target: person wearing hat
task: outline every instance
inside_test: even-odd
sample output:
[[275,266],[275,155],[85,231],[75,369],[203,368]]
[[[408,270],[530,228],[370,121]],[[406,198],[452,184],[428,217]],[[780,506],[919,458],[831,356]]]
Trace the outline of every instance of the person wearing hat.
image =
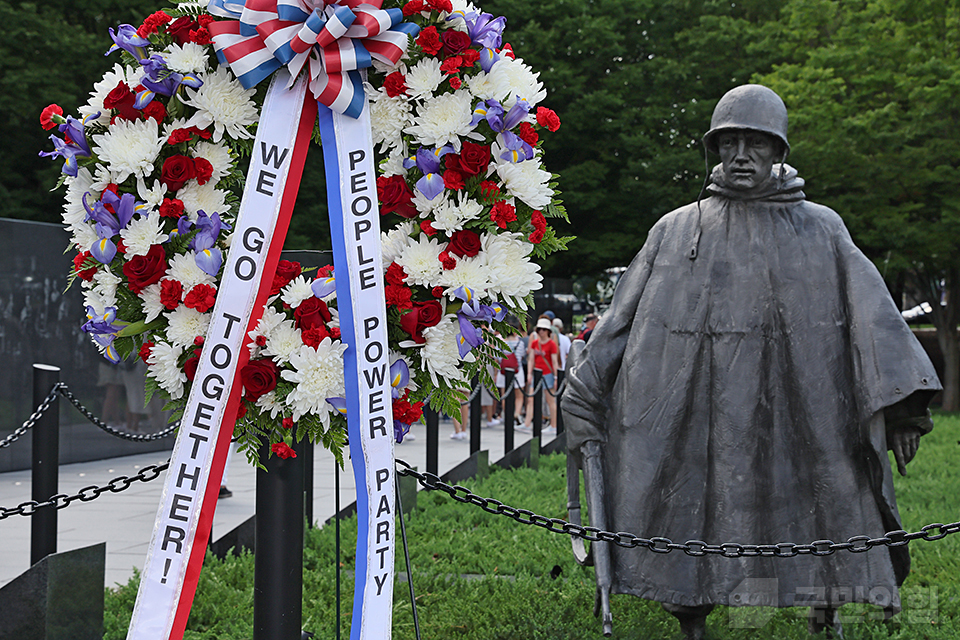
[[[535,370],[542,372],[542,379],[545,399],[549,413],[550,427],[542,431],[543,435],[556,434],[556,398],[546,390],[557,391],[557,378],[556,373],[559,367],[559,350],[556,342],[553,338],[553,326],[549,318],[541,316],[535,326],[535,335],[531,337],[528,347],[526,386],[528,394],[532,392],[533,374]],[[533,410],[533,398],[532,394],[527,398],[525,414],[525,424],[519,430],[528,432],[532,430]]]
[[[857,249],[837,212],[806,200],[797,170],[788,165],[787,110],[779,96],[767,87],[749,84],[731,90],[718,102],[703,145],[719,158],[697,202],[668,213],[652,227],[645,244],[619,282],[612,304],[570,371],[562,404],[569,449],[601,460],[607,530],[718,544],[807,544],[817,540],[844,541],[855,535],[877,537],[901,528],[887,452],[891,448],[901,475],[916,452],[920,438],[933,427],[926,406],[940,385],[931,362],[903,320],[876,267]],[[727,558],[713,555],[660,554],[609,545],[610,591],[657,601],[677,617],[687,639],[703,638],[707,613],[716,605],[810,606],[809,630],[841,635],[837,608],[848,601],[878,605],[889,618],[901,608],[898,588],[910,570],[907,546],[876,548],[867,553],[816,556]]]
[[584,327],[576,338],[585,342],[589,341],[589,339],[599,319],[597,315],[589,312],[584,319]]

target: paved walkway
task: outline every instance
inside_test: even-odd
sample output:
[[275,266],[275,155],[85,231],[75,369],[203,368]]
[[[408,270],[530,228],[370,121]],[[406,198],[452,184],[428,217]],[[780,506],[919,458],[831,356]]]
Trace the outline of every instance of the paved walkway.
[[[78,501],[58,512],[58,551],[66,551],[105,541],[107,550],[105,586],[128,582],[135,568],[142,568],[156,515],[163,484],[163,475],[148,483],[137,482],[121,493],[104,493],[97,499],[86,503]],[[72,494],[89,485],[101,485],[118,476],[135,474],[143,466],[165,462],[169,454],[157,452],[60,466],[59,492]],[[218,539],[251,516],[255,510],[255,487],[256,471],[242,456],[233,454],[228,471],[227,483],[234,496],[219,501],[213,524],[212,540]],[[13,516],[0,521],[0,587],[28,569],[30,553],[30,517]],[[335,464],[331,454],[317,447],[315,459],[314,492],[314,519],[322,523],[335,512]],[[469,440],[451,440],[452,422],[445,420],[440,424],[439,469],[441,474],[454,467],[469,456]],[[0,473],[0,506],[12,507],[30,499],[30,470]],[[395,455],[422,470],[426,470],[426,426],[416,423],[412,429],[417,440],[397,445]],[[488,450],[491,463],[503,457],[503,426],[482,430],[481,449]],[[357,498],[349,459],[340,473],[341,505],[346,506]],[[519,446],[530,439],[531,435],[515,432],[515,445]]]

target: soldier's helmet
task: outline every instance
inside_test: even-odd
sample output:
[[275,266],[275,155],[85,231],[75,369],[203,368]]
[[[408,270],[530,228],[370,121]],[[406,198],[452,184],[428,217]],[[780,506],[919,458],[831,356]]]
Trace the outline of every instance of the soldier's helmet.
[[781,140],[785,146],[784,158],[789,151],[787,136],[788,117],[784,102],[774,91],[762,85],[750,84],[737,87],[727,92],[719,101],[712,115],[710,130],[703,136],[703,143],[710,152],[718,154],[716,138],[721,131],[735,129],[750,129],[765,132]]

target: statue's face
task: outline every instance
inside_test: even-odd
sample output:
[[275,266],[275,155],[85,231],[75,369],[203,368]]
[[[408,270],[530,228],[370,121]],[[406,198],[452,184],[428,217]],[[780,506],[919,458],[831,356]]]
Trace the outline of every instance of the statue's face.
[[746,191],[754,189],[770,178],[773,163],[777,158],[779,147],[777,138],[762,132],[750,130],[721,131],[717,136],[717,142],[724,172],[728,186],[734,189]]

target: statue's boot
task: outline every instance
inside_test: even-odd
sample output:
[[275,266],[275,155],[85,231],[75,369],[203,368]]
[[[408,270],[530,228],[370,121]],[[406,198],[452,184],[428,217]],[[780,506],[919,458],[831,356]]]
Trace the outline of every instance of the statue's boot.
[[811,634],[817,634],[822,632],[826,632],[825,637],[838,640],[842,640],[843,637],[842,626],[839,616],[839,612],[837,608],[825,607],[811,606],[808,619],[808,629]]
[[705,623],[708,615],[713,608],[713,605],[706,605],[693,607],[666,603],[662,603],[663,608],[675,616],[679,622],[681,630],[684,634],[684,640],[704,640],[706,627]]

